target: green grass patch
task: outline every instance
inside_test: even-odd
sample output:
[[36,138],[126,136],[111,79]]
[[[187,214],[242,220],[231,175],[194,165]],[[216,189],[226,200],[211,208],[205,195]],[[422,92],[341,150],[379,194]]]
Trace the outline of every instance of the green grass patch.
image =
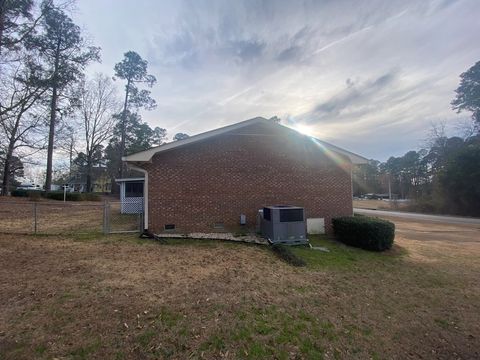
[[100,348],[101,344],[101,343],[100,339],[96,339],[88,345],[82,346],[76,348],[70,352],[71,357],[76,360],[83,360],[90,359],[93,354]]
[[155,336],[157,332],[152,329],[148,329],[146,330],[138,336],[137,336],[136,340],[143,349],[147,349],[148,346]]
[[263,343],[257,341],[253,341],[244,352],[244,357],[245,355],[247,359],[260,359],[276,357],[274,348]]
[[160,311],[157,319],[161,324],[162,325],[167,328],[171,328],[177,325],[182,318],[182,315],[171,311],[165,307],[163,307]]
[[302,354],[304,354],[305,357],[309,359],[323,359],[324,357],[323,352],[323,348],[316,342],[309,338],[304,338],[301,342],[300,346],[300,350]]
[[296,253],[292,251],[290,246],[283,245],[279,244],[275,244],[270,247],[273,252],[281,259],[293,266],[301,267],[306,266],[306,262],[300,257],[295,254]]
[[448,329],[450,327],[450,323],[447,320],[443,319],[438,318],[434,319],[434,322],[442,328],[444,329]]
[[365,265],[372,266],[388,264],[396,261],[406,253],[398,247],[384,253],[372,252],[358,248],[350,247],[334,240],[330,239],[324,235],[309,235],[309,241],[313,247],[326,247],[330,252],[326,252],[301,246],[292,247],[291,250],[296,256],[304,260],[309,268],[328,268],[348,270],[354,270]]
[[224,339],[228,347],[237,347],[237,358],[256,359],[268,358],[283,359],[289,359],[292,348],[297,349],[301,358],[323,359],[325,346],[338,338],[339,332],[331,322],[317,318],[311,313],[301,308],[290,308],[289,311],[274,305],[262,307],[254,306],[240,310],[235,313],[235,323],[231,331],[227,332]]
[[35,347],[35,354],[39,356],[44,356],[47,350],[47,346],[43,344],[41,344]]
[[221,335],[215,334],[213,334],[213,335],[209,337],[209,339],[201,344],[199,348],[200,351],[204,351],[208,350],[213,351],[219,351],[224,349],[225,347],[225,343],[224,339]]

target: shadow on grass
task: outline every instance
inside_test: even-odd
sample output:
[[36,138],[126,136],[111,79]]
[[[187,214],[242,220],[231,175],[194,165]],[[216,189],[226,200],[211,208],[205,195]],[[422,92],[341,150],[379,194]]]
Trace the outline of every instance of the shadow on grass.
[[300,267],[306,266],[307,265],[305,261],[294,253],[289,246],[287,246],[279,244],[273,244],[275,245],[271,245],[271,250],[281,259],[293,266]]

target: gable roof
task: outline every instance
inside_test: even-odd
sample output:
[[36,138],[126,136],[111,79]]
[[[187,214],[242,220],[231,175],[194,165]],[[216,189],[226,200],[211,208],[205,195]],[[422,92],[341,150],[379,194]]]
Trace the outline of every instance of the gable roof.
[[[209,131],[181,140],[171,142],[143,151],[135,153],[122,157],[122,161],[133,162],[149,162],[155,154],[165,151],[188,145],[200,141],[216,136],[251,125],[259,123],[262,124],[273,124],[271,120],[268,120],[262,117],[258,117]],[[353,164],[364,164],[368,162],[366,158],[354,153],[336,146],[315,138],[313,139],[329,150],[339,153],[349,158]],[[304,135],[293,129],[287,128],[301,135],[310,138],[308,135]],[[275,124],[275,126],[284,126],[279,124]]]

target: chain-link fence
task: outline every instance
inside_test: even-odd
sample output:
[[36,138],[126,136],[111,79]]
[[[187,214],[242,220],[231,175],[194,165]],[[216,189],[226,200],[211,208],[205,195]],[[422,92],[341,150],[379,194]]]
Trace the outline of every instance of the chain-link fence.
[[141,208],[135,213],[126,214],[122,213],[122,207],[120,202],[86,203],[78,203],[22,201],[0,201],[0,232],[6,233],[29,234],[58,234],[81,233],[106,233],[129,232],[140,232],[143,228],[143,212]]
[[143,203],[139,206],[133,207],[135,208],[125,206],[125,202],[116,201],[114,202],[105,202],[104,232],[107,233],[136,232],[143,230]]

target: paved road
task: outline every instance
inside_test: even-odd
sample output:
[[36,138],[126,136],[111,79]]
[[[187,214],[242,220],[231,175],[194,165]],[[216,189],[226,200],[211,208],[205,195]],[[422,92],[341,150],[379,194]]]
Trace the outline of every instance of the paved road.
[[368,215],[399,217],[400,218],[421,220],[446,223],[459,224],[467,224],[480,225],[480,218],[459,217],[455,216],[448,216],[432,215],[416,213],[406,212],[388,211],[378,210],[364,209],[354,208],[354,212],[359,214]]

